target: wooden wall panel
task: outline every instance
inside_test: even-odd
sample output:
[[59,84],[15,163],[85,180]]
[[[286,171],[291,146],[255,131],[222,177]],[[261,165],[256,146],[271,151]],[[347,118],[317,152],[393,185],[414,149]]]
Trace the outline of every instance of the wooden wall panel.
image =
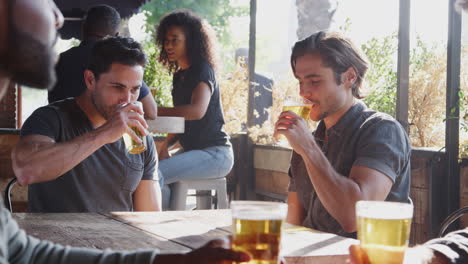
[[255,169],[256,181],[256,189],[261,191],[273,193],[281,195],[287,195],[287,190],[289,182],[289,177],[287,173],[280,172],[268,170],[259,169]]
[[[460,207],[464,207],[468,206],[468,166],[462,166],[460,170]],[[461,227],[468,227],[468,214],[465,214],[461,219]]]

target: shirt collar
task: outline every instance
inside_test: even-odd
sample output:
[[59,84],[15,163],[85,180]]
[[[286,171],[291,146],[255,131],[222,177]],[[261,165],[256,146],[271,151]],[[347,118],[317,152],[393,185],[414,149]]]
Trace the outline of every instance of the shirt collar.
[[360,115],[368,107],[361,100],[357,100],[355,104],[339,119],[335,125],[330,128],[331,129],[326,130],[325,124],[323,120],[320,121],[314,134],[317,140],[323,140],[325,137],[325,132],[329,138],[331,134],[341,135],[343,132],[343,130],[351,126]]

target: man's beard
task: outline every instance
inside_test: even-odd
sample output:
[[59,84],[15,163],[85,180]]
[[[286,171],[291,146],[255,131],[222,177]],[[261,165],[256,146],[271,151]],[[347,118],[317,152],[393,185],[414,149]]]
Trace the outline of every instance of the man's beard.
[[94,91],[91,95],[91,100],[97,112],[106,120],[108,120],[110,115],[111,110],[110,108],[105,106],[102,102],[103,102],[102,97],[101,97]]
[[37,40],[28,34],[20,31],[13,23],[10,23],[10,27],[8,39],[9,39],[6,58],[2,60],[2,64],[1,67],[10,74],[12,81],[28,86],[38,88],[44,88],[51,89],[55,84],[56,80],[54,54],[52,47],[48,47]]

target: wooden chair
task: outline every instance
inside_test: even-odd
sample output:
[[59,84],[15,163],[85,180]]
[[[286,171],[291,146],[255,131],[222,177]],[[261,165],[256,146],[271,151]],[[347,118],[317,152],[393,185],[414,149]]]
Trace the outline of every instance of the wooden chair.
[[438,235],[440,237],[444,236],[446,231],[451,224],[453,223],[459,218],[465,214],[468,213],[468,206],[466,206],[457,210],[451,214],[443,221]]
[[14,212],[12,211],[11,196],[11,190],[16,182],[17,182],[17,178],[13,178],[8,184],[5,190],[4,195],[4,200],[5,206],[10,212]]
[[[187,193],[190,188],[196,190],[197,202],[197,209],[211,209],[214,200],[215,208],[220,209],[228,209],[228,200],[226,186],[226,179],[224,176],[223,178],[211,179],[187,180],[177,182],[172,184],[172,198],[170,206],[170,210],[175,210],[177,211],[186,209],[186,203]],[[213,197],[211,194],[211,190],[215,190],[216,195]]]

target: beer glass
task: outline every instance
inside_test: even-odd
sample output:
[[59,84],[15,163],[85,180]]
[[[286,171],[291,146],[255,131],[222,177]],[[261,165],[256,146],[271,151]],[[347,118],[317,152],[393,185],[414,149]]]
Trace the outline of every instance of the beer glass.
[[[312,104],[311,102],[304,98],[299,98],[299,99],[292,96],[287,96],[286,99],[283,104],[282,111],[291,111],[303,118],[304,120],[308,120],[312,108]],[[280,134],[276,141],[277,144],[284,147],[290,147],[288,142],[285,136]]]
[[279,256],[282,224],[287,214],[287,204],[275,202],[249,201],[232,201],[231,206],[233,221],[233,233],[232,248],[235,250],[241,250],[249,253],[252,261],[246,262],[250,264],[279,264]]
[[[142,141],[141,145],[135,141],[128,133],[124,133],[123,136],[124,141],[127,151],[131,154],[139,154],[145,151],[146,151],[146,142],[144,137],[139,130],[135,127],[129,126]],[[136,105],[140,108],[141,110],[142,108],[142,103],[138,101],[136,101],[132,103]]]
[[302,117],[305,121],[309,119],[309,115],[311,111],[312,105],[307,99],[302,98],[298,99],[294,99],[294,98],[290,96],[289,95],[283,104],[282,112],[283,111],[291,111]]
[[413,205],[404,203],[377,201],[358,201],[356,204],[358,238],[361,246],[369,260],[373,264],[403,264],[404,254],[407,247],[410,233],[411,221],[413,214]]

